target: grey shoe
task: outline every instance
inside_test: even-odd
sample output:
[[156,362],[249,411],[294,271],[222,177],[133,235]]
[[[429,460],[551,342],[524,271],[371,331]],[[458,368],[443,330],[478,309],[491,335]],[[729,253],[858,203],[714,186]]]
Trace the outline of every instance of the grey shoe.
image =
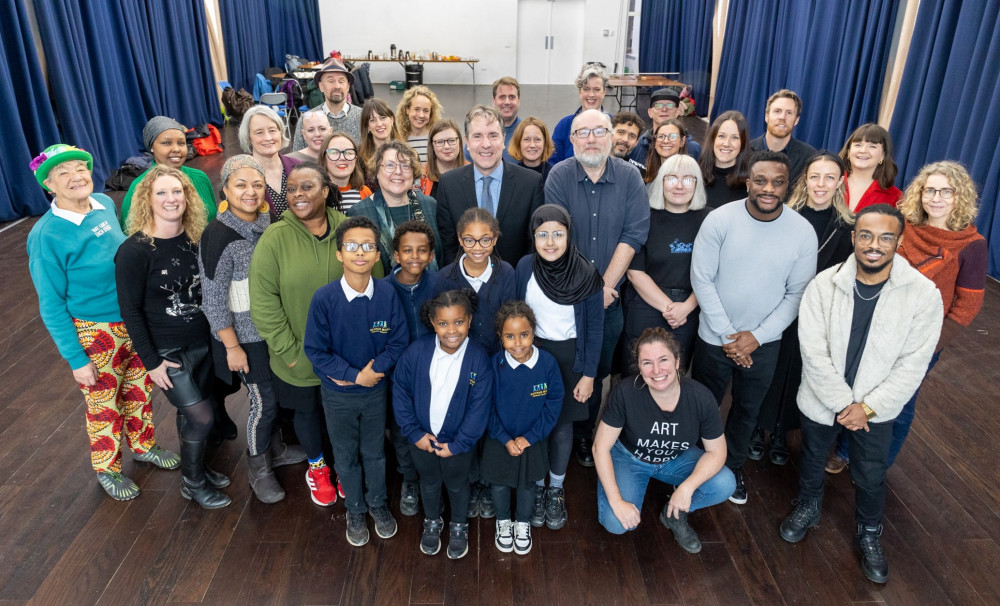
[[402,486],[402,492],[400,500],[400,514],[407,516],[413,516],[417,514],[419,510],[419,483],[416,481],[410,481],[404,480]]
[[270,449],[273,468],[305,462],[308,459],[304,449],[300,446],[284,444],[280,431],[276,431],[271,435]]
[[396,534],[397,530],[397,524],[386,504],[377,507],[369,508],[369,513],[374,521],[376,533],[380,538],[385,539],[390,538]]
[[435,555],[439,552],[441,545],[440,535],[443,528],[443,521],[440,517],[436,520],[424,519],[423,528],[423,533],[421,538],[420,547],[421,551],[427,555]]
[[357,547],[365,545],[369,540],[369,531],[366,524],[366,516],[362,513],[355,513],[347,512],[346,516],[347,518],[346,538],[351,545]]
[[135,482],[120,472],[107,471],[97,473],[98,482],[111,498],[120,501],[124,501],[133,499],[138,496],[140,492],[139,488]]
[[468,523],[449,523],[449,543],[447,553],[448,558],[453,560],[463,558],[468,552]]
[[286,495],[276,478],[272,468],[269,450],[254,456],[248,455],[248,465],[249,481],[254,494],[261,502],[270,504],[278,502],[284,499]]
[[686,551],[693,554],[700,553],[702,546],[699,537],[688,522],[688,512],[683,511],[679,512],[679,517],[668,516],[668,506],[665,505],[661,511],[659,518],[661,522],[667,529],[671,530],[677,543]]
[[133,459],[140,462],[148,463],[165,470],[174,470],[179,468],[181,464],[180,456],[155,444],[154,446],[144,453],[133,452]]

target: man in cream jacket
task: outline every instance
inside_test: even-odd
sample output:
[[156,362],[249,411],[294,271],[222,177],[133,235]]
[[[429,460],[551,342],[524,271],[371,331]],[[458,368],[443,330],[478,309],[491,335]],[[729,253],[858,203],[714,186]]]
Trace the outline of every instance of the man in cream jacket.
[[852,235],[854,255],[840,265],[824,270],[806,287],[799,313],[799,333],[803,362],[802,381],[797,400],[802,416],[802,455],[798,504],[781,525],[780,536],[788,542],[798,542],[819,522],[824,482],[824,461],[841,427],[850,430],[850,469],[856,492],[856,524],[855,546],[860,555],[862,570],[868,579],[879,584],[887,581],[888,564],[880,543],[885,496],[887,460],[894,420],[921,382],[939,336],[943,319],[942,299],[934,284],[895,253],[904,225],[903,215],[889,205],[875,205],[859,212]]

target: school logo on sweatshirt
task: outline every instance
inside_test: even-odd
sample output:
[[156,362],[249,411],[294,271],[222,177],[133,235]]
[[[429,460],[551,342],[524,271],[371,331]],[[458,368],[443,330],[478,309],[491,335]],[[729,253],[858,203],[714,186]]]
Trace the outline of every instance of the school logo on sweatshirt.
[[95,236],[99,237],[111,230],[111,227],[108,221],[103,221],[98,225],[91,229]]
[[540,383],[532,386],[530,397],[543,397],[547,395],[547,383]]
[[370,329],[370,333],[375,334],[387,334],[390,329],[387,321],[374,321]]
[[477,375],[476,371],[471,371],[473,372],[470,372],[469,380],[470,386],[474,386],[476,381]]

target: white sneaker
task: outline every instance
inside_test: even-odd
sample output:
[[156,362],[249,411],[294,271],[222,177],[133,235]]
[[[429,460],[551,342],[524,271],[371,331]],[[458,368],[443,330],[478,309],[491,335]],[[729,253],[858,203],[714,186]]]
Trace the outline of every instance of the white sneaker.
[[513,529],[514,525],[510,519],[502,520],[497,519],[496,522],[496,532],[495,543],[498,550],[503,553],[510,553],[514,548],[514,538]]
[[527,522],[514,522],[514,552],[519,555],[525,555],[529,553],[532,545],[531,532],[531,525]]

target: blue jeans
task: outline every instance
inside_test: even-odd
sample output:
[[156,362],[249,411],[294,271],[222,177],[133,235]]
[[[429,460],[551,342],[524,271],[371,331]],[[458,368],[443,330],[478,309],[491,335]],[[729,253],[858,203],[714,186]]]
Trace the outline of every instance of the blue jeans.
[[[615,480],[622,498],[641,510],[646,489],[650,478],[676,486],[686,480],[694,470],[698,460],[705,453],[702,449],[693,446],[672,460],[661,464],[646,463],[633,455],[617,440],[611,450],[611,457],[615,474]],[[693,493],[690,508],[690,512],[726,501],[732,494],[736,487],[734,473],[727,467],[723,466],[715,475],[696,489]],[[626,530],[615,515],[610,505],[602,483],[598,481],[598,521],[612,534],[623,534]]]
[[[893,421],[892,439],[887,460],[888,467],[892,466],[902,447],[909,433],[915,414],[915,404],[920,392],[920,385],[898,415]],[[850,434],[849,430],[843,429],[838,436],[836,454],[845,460],[849,460],[848,449],[848,438]],[[938,361],[940,355],[940,351],[933,355],[929,364],[925,378]]]
[[379,386],[364,392],[337,392],[323,386],[321,390],[328,431],[334,454],[334,467],[344,491],[346,508],[349,513],[366,513],[368,509],[385,505],[387,498],[384,448],[386,422],[386,387]]

